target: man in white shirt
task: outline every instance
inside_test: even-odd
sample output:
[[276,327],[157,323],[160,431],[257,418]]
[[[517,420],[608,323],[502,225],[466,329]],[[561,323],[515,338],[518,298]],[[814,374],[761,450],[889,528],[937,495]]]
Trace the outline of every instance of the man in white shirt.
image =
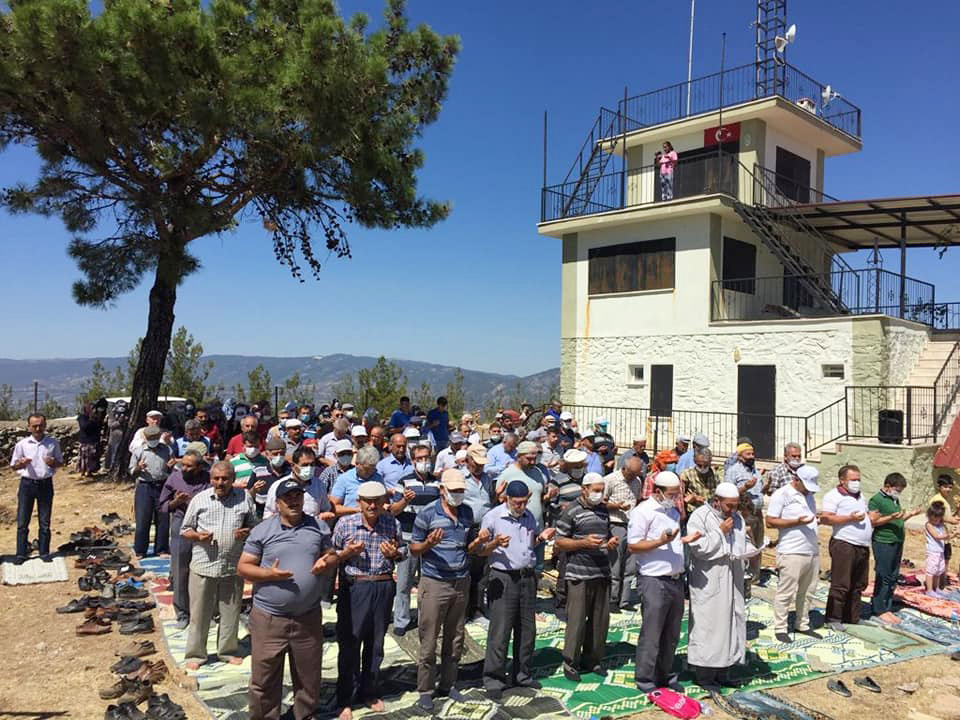
[[[145,429],[152,426],[158,426],[163,418],[163,413],[158,410],[150,410],[145,414],[146,425],[137,430],[132,439],[128,447],[131,454],[137,450],[146,446],[146,439],[143,434]],[[164,444],[171,445],[173,441],[172,433],[164,432],[161,436],[161,440]]]
[[9,463],[20,477],[18,496],[17,529],[17,547],[15,564],[22,564],[29,556],[28,532],[34,505],[37,504],[38,526],[38,541],[40,557],[46,562],[50,560],[51,520],[53,496],[53,476],[57,468],[64,464],[61,448],[57,439],[45,434],[46,418],[41,414],[31,414],[28,419],[28,427],[30,434],[16,443]]
[[872,519],[867,500],[861,493],[859,468],[854,465],[844,465],[838,472],[839,485],[823,497],[821,520],[824,524],[832,526],[832,535],[829,545],[831,560],[831,581],[826,610],[827,623],[833,630],[844,630],[844,624],[859,623],[861,594],[867,585],[869,574],[870,549],[873,529]]
[[767,527],[779,530],[779,540],[777,546],[778,585],[774,601],[775,635],[778,642],[790,643],[788,632],[788,616],[790,605],[795,603],[795,631],[817,638],[822,636],[811,630],[807,610],[813,592],[816,588],[819,570],[819,553],[817,531],[817,514],[814,496],[819,490],[819,472],[811,466],[805,465],[797,469],[795,478],[772,495],[767,511],[766,520]]
[[680,538],[680,515],[676,506],[681,494],[680,481],[675,472],[663,470],[656,475],[653,491],[649,498],[630,510],[627,537],[628,550],[636,555],[639,588],[641,593],[642,624],[636,650],[635,682],[638,689],[645,693],[666,686],[678,692],[683,691],[673,670],[674,657],[680,635],[684,604],[684,558],[682,545],[695,538]]
[[441,450],[437,454],[434,466],[434,474],[440,476],[444,470],[451,468],[456,467],[456,453],[464,447],[465,439],[462,433],[455,431],[449,435],[449,447]]

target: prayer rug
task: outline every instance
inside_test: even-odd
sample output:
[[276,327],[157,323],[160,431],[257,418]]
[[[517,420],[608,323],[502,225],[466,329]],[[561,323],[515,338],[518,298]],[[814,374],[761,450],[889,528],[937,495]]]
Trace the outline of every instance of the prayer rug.
[[2,570],[3,584],[10,585],[22,585],[68,581],[68,573],[64,556],[55,556],[51,562],[44,562],[38,557],[31,558],[19,565],[6,561],[2,563]]

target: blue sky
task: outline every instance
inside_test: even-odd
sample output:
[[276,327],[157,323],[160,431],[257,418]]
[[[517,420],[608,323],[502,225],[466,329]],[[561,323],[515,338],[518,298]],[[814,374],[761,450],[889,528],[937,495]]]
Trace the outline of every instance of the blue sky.
[[[501,372],[528,374],[559,364],[560,242],[536,234],[542,167],[542,111],[549,110],[548,181],[560,182],[601,105],[614,107],[626,84],[631,95],[685,80],[689,5],[685,0],[636,0],[632,2],[410,0],[410,18],[461,38],[463,46],[440,121],[428,128],[420,144],[427,155],[420,186],[424,195],[452,201],[452,217],[431,230],[375,232],[348,227],[354,259],[328,261],[321,280],[298,283],[275,262],[267,234],[253,222],[229,236],[197,240],[195,249],[205,266],[180,287],[176,317],[213,353],[303,355],[339,352],[392,356]],[[951,75],[959,64],[960,4],[938,0],[910,4],[792,0],[788,20],[798,25],[798,41],[789,48],[789,61],[814,78],[831,85],[863,111],[864,152],[827,162],[825,191],[843,199],[958,192],[956,139],[960,102]],[[57,220],[0,214],[0,237],[5,271],[0,296],[6,309],[0,356],[22,358],[125,355],[145,327],[148,282],[107,312],[75,306],[69,290],[78,273],[65,251],[67,235]],[[727,68],[753,60],[752,0],[702,0],[698,3],[694,58],[694,76],[719,70],[721,32],[727,32]],[[939,261],[933,249],[910,253],[907,274],[936,283],[938,300],[960,300],[949,275],[957,269],[958,248]],[[0,186],[31,177],[38,166],[32,151],[13,147],[0,156]],[[381,3],[348,1],[340,5],[346,14],[362,9],[379,21]]]

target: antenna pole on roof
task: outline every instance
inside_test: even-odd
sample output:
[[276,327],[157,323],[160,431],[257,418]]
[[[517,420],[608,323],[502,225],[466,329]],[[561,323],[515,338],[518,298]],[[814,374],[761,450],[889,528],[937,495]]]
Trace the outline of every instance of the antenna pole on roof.
[[722,35],[721,58],[720,73],[719,80],[720,84],[719,93],[719,111],[718,128],[716,132],[716,138],[718,150],[718,158],[721,153],[722,138],[723,134],[722,132],[723,92],[724,70],[725,60],[726,34],[725,31]]
[[693,43],[694,37],[695,5],[695,0],[691,0],[690,17],[689,47],[688,52],[688,66],[687,85],[686,116],[690,116],[691,94],[692,66]]

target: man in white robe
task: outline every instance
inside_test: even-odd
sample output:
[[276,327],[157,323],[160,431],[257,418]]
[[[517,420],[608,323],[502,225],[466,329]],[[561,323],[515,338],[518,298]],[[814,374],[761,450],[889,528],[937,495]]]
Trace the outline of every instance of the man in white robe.
[[746,619],[744,593],[744,557],[757,549],[747,540],[744,520],[738,511],[740,494],[735,484],[725,482],[718,484],[713,501],[696,509],[688,518],[687,533],[691,539],[688,546],[690,552],[689,581],[689,628],[688,663],[696,669],[698,683],[702,686],[737,686],[726,674],[730,667],[744,661],[746,644]]

